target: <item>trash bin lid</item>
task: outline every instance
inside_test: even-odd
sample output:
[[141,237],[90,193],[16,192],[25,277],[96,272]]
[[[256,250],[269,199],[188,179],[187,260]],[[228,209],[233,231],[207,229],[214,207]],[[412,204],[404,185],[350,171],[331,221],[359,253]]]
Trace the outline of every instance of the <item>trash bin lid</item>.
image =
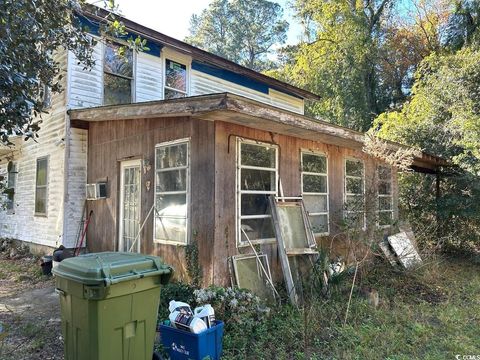
[[[61,277],[88,285],[103,285],[107,286],[124,281],[133,280],[149,276],[162,275],[168,279],[172,271],[171,267],[163,263],[159,257],[133,253],[117,252],[103,252],[99,253],[92,253],[63,260],[53,271],[55,275]],[[161,283],[165,283],[164,279]]]

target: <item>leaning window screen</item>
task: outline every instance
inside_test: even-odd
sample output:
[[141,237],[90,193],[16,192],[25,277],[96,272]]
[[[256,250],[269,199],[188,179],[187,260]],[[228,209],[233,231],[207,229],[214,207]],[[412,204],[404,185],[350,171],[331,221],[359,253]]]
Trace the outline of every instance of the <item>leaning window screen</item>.
[[188,216],[189,169],[189,142],[182,142],[162,146],[162,145],[157,146],[156,150],[155,173],[155,231],[154,236],[155,240],[178,243],[186,243],[188,234],[187,230]]

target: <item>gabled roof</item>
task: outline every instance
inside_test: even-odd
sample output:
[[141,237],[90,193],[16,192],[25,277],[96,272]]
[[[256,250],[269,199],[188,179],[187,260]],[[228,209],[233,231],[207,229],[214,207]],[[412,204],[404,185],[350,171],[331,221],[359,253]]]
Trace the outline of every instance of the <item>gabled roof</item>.
[[[219,93],[184,98],[119,105],[104,106],[82,109],[68,110],[72,127],[87,128],[89,123],[104,121],[187,116],[210,121],[221,121],[240,125],[271,132],[334,145],[361,150],[365,140],[365,134],[354,130],[271,106],[240,96],[227,93]],[[414,166],[418,171],[433,172],[437,167],[448,165],[444,159],[424,153],[415,158]],[[389,146],[394,150],[407,147],[390,141]]]
[[[139,36],[144,39],[162,44],[182,53],[190,55],[192,59],[205,64],[218,67],[266,84],[270,86],[274,89],[286,92],[301,98],[315,100],[321,99],[318,95],[255,71],[191,45],[161,33],[132,21],[124,17],[119,17],[129,31]],[[99,8],[93,5],[88,4],[84,6],[86,10],[82,15],[100,21],[110,13],[107,10]]]

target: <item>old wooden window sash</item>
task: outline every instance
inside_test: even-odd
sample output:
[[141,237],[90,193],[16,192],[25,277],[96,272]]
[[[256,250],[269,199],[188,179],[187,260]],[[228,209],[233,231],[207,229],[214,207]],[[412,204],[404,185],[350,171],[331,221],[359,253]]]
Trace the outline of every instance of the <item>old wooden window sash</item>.
[[165,60],[165,72],[164,95],[164,99],[171,99],[185,97],[187,96],[187,65],[167,58]]
[[108,105],[127,104],[133,102],[133,90],[134,68],[134,56],[133,51],[127,48],[124,55],[119,55],[118,51],[121,45],[109,42],[104,43],[103,82],[103,87],[104,91],[103,104]]
[[13,162],[11,169],[8,171],[7,176],[7,187],[8,193],[6,199],[6,209],[8,214],[14,214],[15,212],[15,196],[17,177],[17,164]]
[[237,138],[237,242],[238,246],[248,246],[248,242],[243,233],[242,228],[253,243],[270,242],[275,242],[275,237],[269,204],[268,197],[277,195],[278,173],[278,147],[275,145],[254,141]]
[[48,170],[49,160],[48,156],[46,157],[42,157],[37,159],[36,164],[36,177],[35,200],[35,215],[45,216],[47,215],[48,199]]
[[329,199],[328,176],[328,160],[325,154],[317,153],[309,151],[301,151],[301,181],[303,201],[308,212],[310,221],[315,235],[329,235]]
[[346,158],[344,164],[344,219],[346,222],[348,227],[354,227],[364,229],[366,228],[365,209],[365,169],[364,162],[361,160],[353,158]]
[[393,220],[393,206],[392,183],[392,169],[387,166],[377,166],[378,198],[378,226],[383,227],[387,227],[391,225]]
[[174,244],[187,244],[188,240],[190,197],[190,139],[181,139],[172,142],[162,143],[157,145],[155,151],[155,203],[154,226],[154,242]]

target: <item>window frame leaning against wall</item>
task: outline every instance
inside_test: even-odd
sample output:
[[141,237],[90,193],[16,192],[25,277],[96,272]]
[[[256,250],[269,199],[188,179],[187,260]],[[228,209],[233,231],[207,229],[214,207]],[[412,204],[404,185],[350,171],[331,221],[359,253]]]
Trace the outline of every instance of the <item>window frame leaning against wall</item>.
[[[312,220],[310,220],[315,236],[328,236],[330,232],[330,226],[329,222],[330,218],[329,213],[329,188],[328,165],[328,157],[326,153],[317,151],[305,150],[302,149],[300,153],[301,191],[303,200],[306,209],[310,218],[326,216],[326,231],[320,232],[315,232]],[[304,177],[306,176],[312,176],[325,178],[325,192],[319,192],[305,191],[305,184]],[[304,160],[304,156],[312,156],[325,159],[325,172],[311,171],[305,171]],[[321,203],[320,198],[325,197],[325,210],[321,211],[310,211],[311,208],[305,200],[305,197],[311,197],[317,200],[319,205]]]
[[[135,91],[136,57],[135,52],[128,48],[128,45],[115,41],[108,40],[102,43],[102,105],[115,105],[135,103]],[[106,102],[106,80],[107,76],[129,81],[130,91],[130,102]],[[123,59],[125,64],[131,63],[131,75],[123,74],[110,69],[106,69],[107,60],[106,62],[107,52],[110,48],[114,52],[113,59],[118,61]],[[122,56],[117,54],[116,51],[124,45],[126,54]],[[128,52],[131,55],[127,57]],[[125,56],[127,60],[125,62]]]
[[[191,215],[190,211],[191,203],[191,138],[184,138],[160,143],[155,146],[155,168],[154,193],[154,203],[155,209],[153,216],[153,242],[158,243],[176,245],[188,245],[190,238],[190,221]],[[181,220],[185,220],[184,231],[185,233],[183,241],[171,240],[163,238],[157,237],[157,219],[169,219],[170,221]],[[161,211],[158,205],[158,196],[166,195],[167,196],[184,195],[185,195],[185,216],[181,215],[168,215],[158,216],[157,211]],[[159,150],[169,148],[182,146],[186,144],[185,164],[179,166],[163,167],[159,169]],[[182,173],[180,172],[185,171],[185,190],[179,190],[157,191],[159,188],[159,179],[157,174],[161,173],[176,172]]]
[[[236,196],[236,239],[237,247],[249,246],[248,242],[242,239],[244,236],[242,232],[242,220],[247,220],[270,219],[272,236],[273,237],[250,239],[253,244],[273,243],[276,241],[270,209],[268,203],[268,196],[278,196],[279,164],[279,146],[273,144],[260,141],[251,140],[238,137],[236,139]],[[242,164],[242,144],[249,146],[255,146],[269,150],[274,149],[274,167],[266,167]],[[256,190],[242,189],[242,169],[253,171],[274,172],[274,183],[269,183],[275,187],[274,190]],[[266,195],[266,202],[263,198],[263,204],[265,208],[264,214],[242,215],[242,195],[258,195],[256,196]]]
[[[344,172],[343,180],[344,178],[344,186],[343,190],[344,196],[344,204],[343,217],[344,221],[347,221],[348,214],[353,213],[363,213],[362,219],[362,223],[361,229],[365,231],[367,226],[366,215],[366,200],[365,177],[365,163],[363,159],[352,157],[344,157],[344,164],[343,168]],[[353,196],[362,196],[363,200],[363,210],[348,210],[348,198]],[[362,165],[362,175],[351,175],[347,174],[347,162],[353,162]],[[349,192],[348,189],[348,179],[361,180],[361,192],[357,193]],[[347,223],[347,225],[351,225]]]
[[7,214],[11,215],[15,214],[15,195],[17,184],[18,167],[18,163],[12,161],[12,166],[10,170],[7,169],[7,173],[6,190],[12,193],[12,195],[6,194],[6,208]]
[[[391,166],[381,164],[376,166],[377,193],[377,207],[376,211],[377,215],[377,227],[382,228],[387,228],[391,226],[393,222],[394,217],[393,202],[393,170]],[[390,219],[388,224],[381,224],[381,213],[390,213]],[[381,207],[382,203],[381,199],[386,199],[388,198],[390,199],[389,204],[391,209],[382,209]],[[388,170],[389,175],[389,179],[382,179],[380,171],[382,168]],[[382,193],[381,188],[382,183],[387,186],[384,188],[386,189],[385,193]]]
[[[39,216],[48,217],[48,197],[49,193],[48,189],[49,177],[49,155],[41,157],[36,159],[35,182],[35,190],[34,213],[35,216]],[[37,202],[39,194],[39,189],[45,189],[44,202],[45,211],[43,212],[37,211]],[[43,162],[41,161],[46,161],[45,170],[45,184],[41,185],[38,185],[39,179],[39,162]]]

